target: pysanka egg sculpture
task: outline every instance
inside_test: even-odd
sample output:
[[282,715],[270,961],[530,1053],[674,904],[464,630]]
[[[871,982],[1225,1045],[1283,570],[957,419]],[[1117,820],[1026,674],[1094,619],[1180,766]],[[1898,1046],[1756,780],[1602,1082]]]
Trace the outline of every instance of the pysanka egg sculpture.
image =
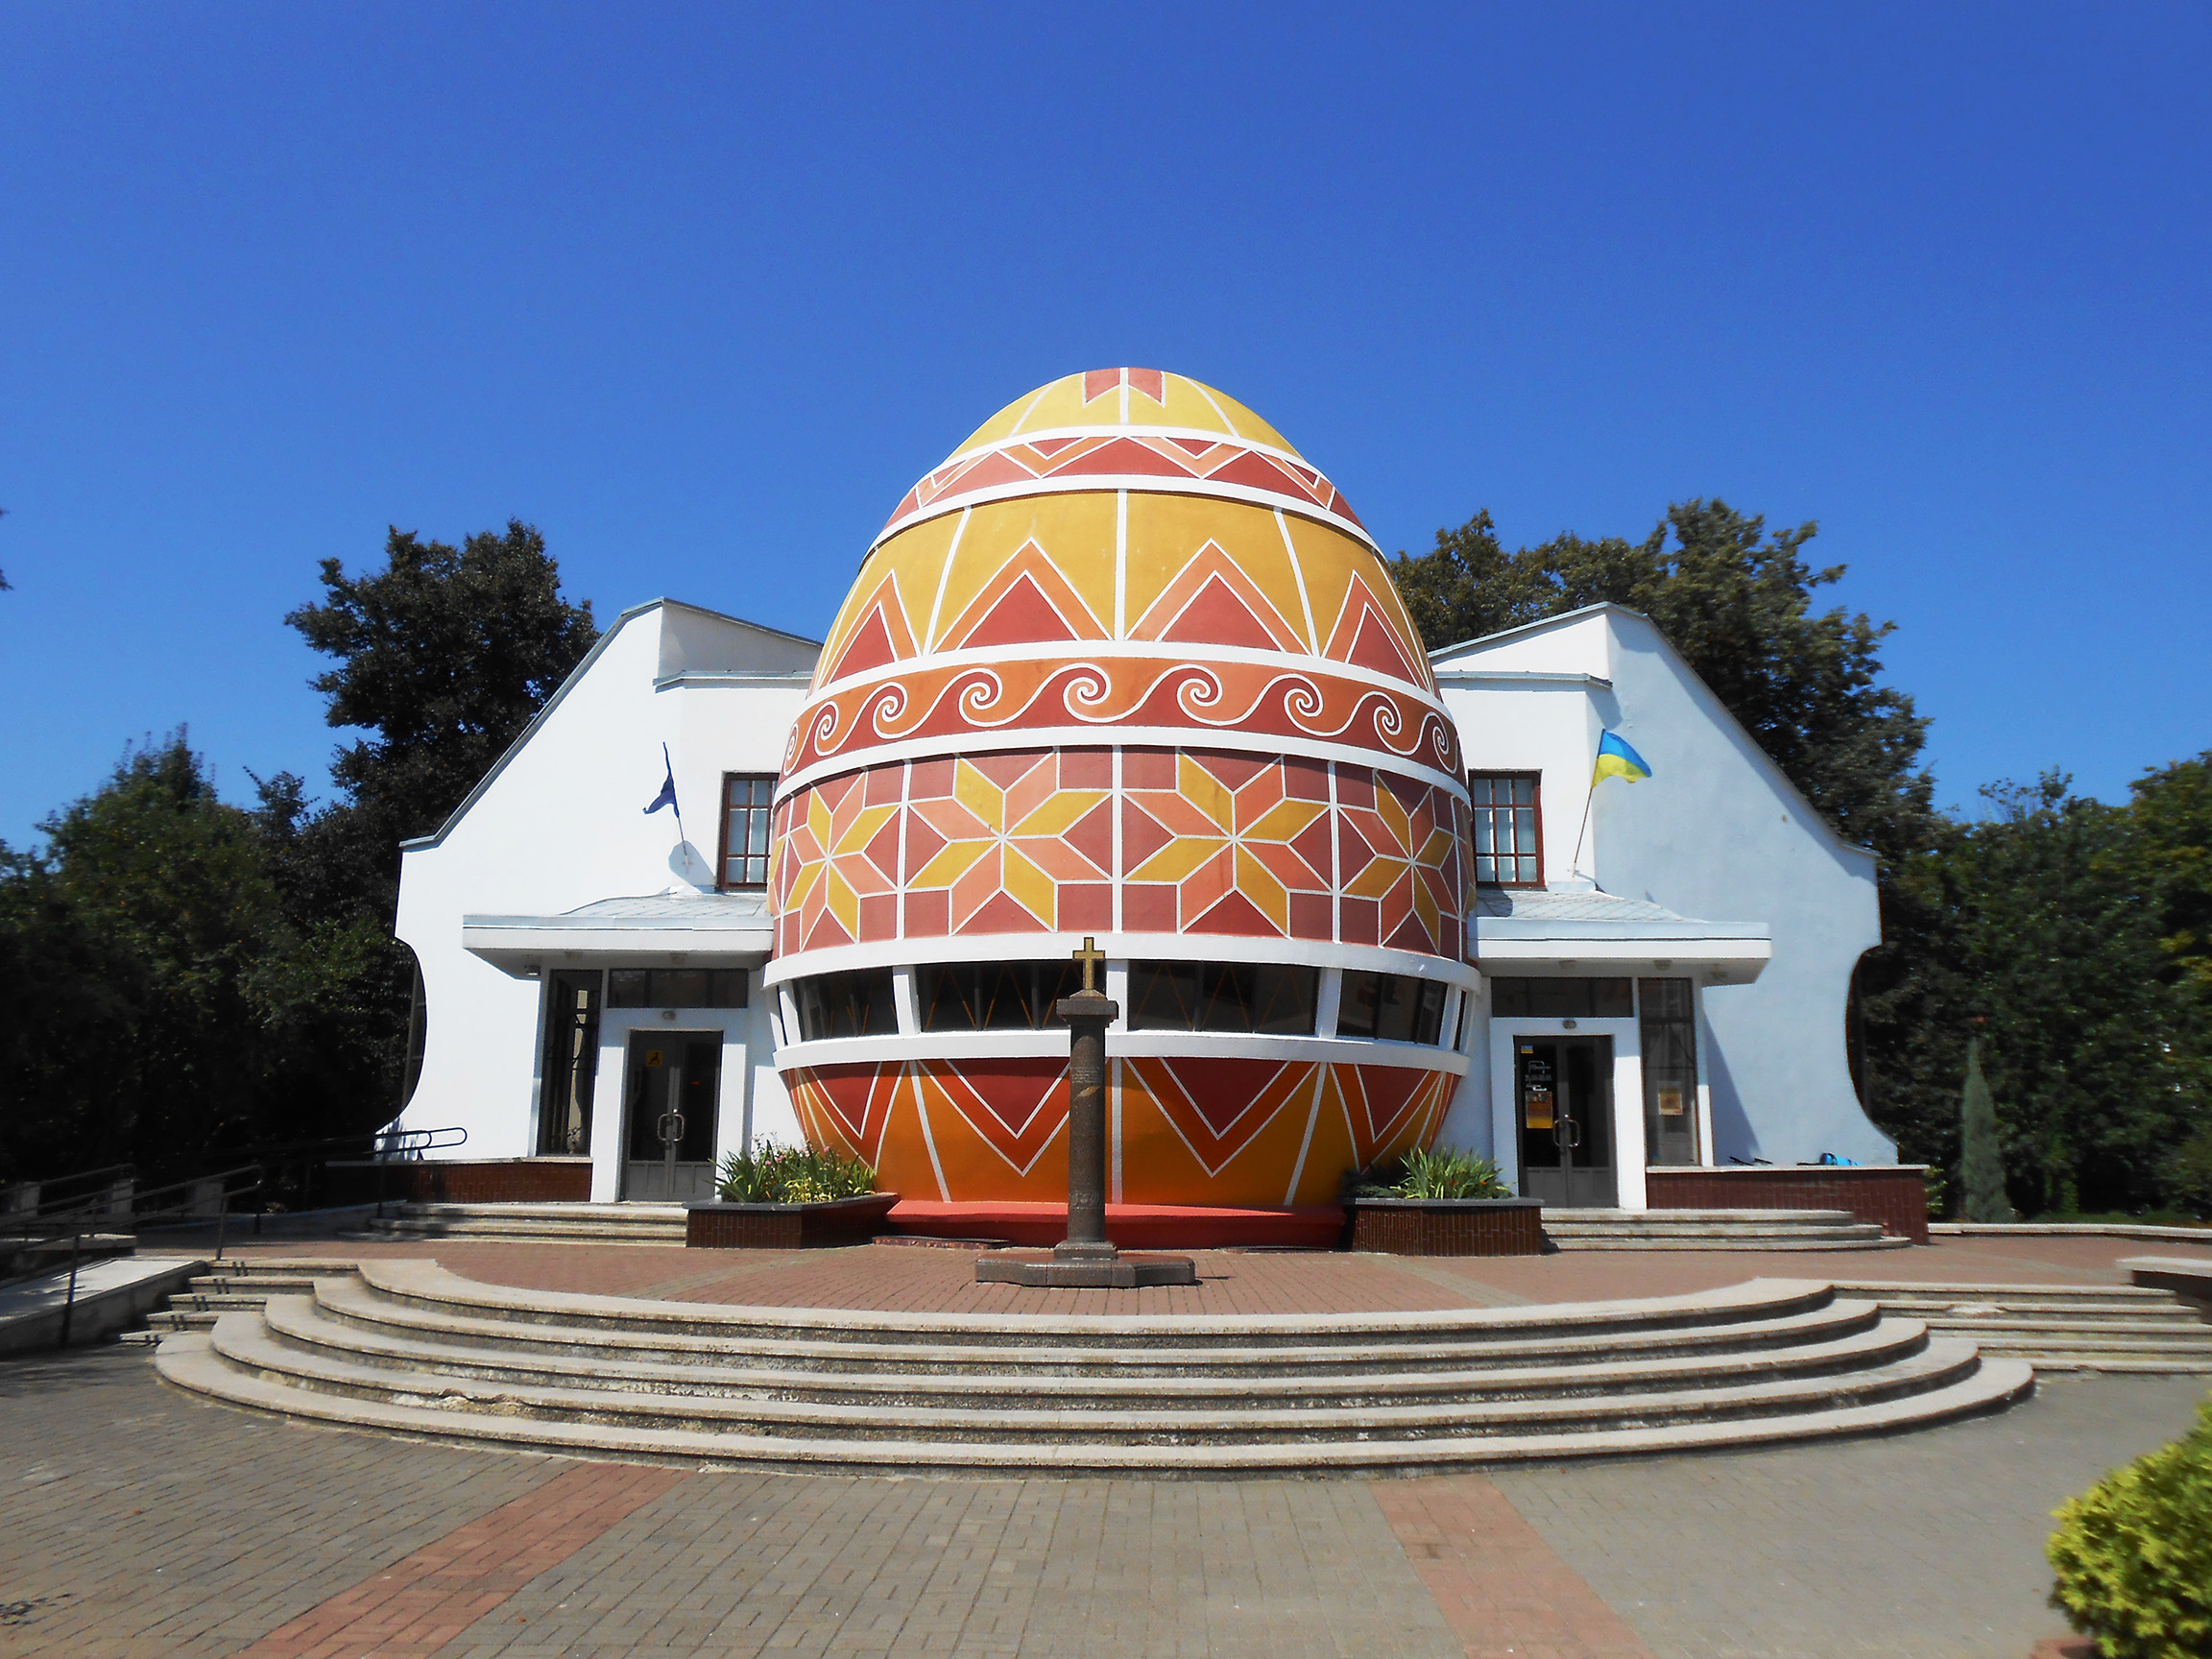
[[1110,1202],[1266,1209],[1334,1201],[1344,1171],[1431,1142],[1465,1062],[1455,1053],[1462,998],[1476,980],[1462,950],[1467,808],[1455,732],[1376,545],[1333,484],[1250,410],[1176,373],[1126,369],[1070,375],[1008,405],[907,493],[871,547],[829,637],[779,784],[771,888],[785,1030],[778,1063],[810,1140],[861,1157],[909,1199],[977,1204],[1064,1199],[1067,1032],[1050,1010],[1076,984],[1069,953],[1094,934],[1122,1017],[1108,1033]]

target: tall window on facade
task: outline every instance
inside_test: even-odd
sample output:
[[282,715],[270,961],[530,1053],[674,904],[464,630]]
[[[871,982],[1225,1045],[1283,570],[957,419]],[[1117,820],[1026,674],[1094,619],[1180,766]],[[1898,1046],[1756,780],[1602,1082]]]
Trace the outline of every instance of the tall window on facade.
[[1686,978],[1646,978],[1638,980],[1647,1132],[1647,1162],[1654,1165],[1695,1165],[1697,1159],[1694,982]]
[[1060,1023],[1052,1013],[1057,1000],[1080,989],[1080,976],[1071,961],[1053,962],[995,962],[925,965],[917,970],[917,991],[922,1028],[926,1031],[1042,1030]]
[[589,1152],[598,1054],[601,987],[599,972],[555,972],[546,976],[546,1027],[541,1077],[539,1155],[543,1156],[584,1155]]
[[773,775],[724,774],[720,885],[724,890],[765,887],[768,877],[769,848],[769,817],[775,780]]
[[1469,782],[1473,819],[1477,884],[1508,887],[1542,887],[1540,773],[1470,773]]
[[795,981],[792,988],[798,1008],[803,1042],[897,1033],[899,1028],[891,969],[885,968],[814,976]]
[[1158,961],[1131,963],[1129,973],[1129,1025],[1135,1030],[1209,1031],[1257,1035],[1311,1036],[1315,1028],[1319,970],[1292,965]]

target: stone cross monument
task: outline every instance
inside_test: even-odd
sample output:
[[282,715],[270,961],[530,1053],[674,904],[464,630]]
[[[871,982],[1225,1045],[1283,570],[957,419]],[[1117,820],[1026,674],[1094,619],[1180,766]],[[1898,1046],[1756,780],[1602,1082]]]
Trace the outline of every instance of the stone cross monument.
[[999,1251],[977,1259],[976,1281],[1065,1287],[1119,1287],[1197,1283],[1193,1262],[1184,1256],[1122,1256],[1107,1238],[1105,1220],[1106,1186],[1105,1029],[1120,1011],[1094,982],[1105,958],[1090,935],[1072,957],[1082,970],[1082,989],[1055,1003],[1055,1011],[1070,1027],[1068,1205],[1065,1240],[1048,1255]]

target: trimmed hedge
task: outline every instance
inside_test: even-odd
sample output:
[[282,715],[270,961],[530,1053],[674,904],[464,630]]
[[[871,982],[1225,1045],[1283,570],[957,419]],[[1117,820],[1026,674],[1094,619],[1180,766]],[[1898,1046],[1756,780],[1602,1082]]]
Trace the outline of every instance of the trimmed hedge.
[[2212,1397],[2200,1407],[2198,1427],[2182,1438],[2107,1475],[2099,1484],[2054,1513],[2059,1524],[2046,1550],[2056,1579],[2050,1600],[2081,1633],[2094,1637],[2106,1659],[2202,1659],[2212,1652]]

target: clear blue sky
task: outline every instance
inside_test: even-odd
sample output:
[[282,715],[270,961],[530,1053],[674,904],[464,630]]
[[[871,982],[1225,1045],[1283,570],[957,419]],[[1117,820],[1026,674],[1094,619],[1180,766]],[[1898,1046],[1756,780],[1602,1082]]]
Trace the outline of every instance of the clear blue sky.
[[44,812],[98,784],[129,739],[183,723],[239,797],[249,769],[323,775],[335,737],[305,682],[319,664],[279,619],[315,591],[316,560],[375,561],[388,523],[444,538],[527,517],[601,616],[663,592],[818,636],[874,530],[912,480],[999,404],[1060,373],[1130,362],[1193,373],[1255,406],[1338,482],[1386,548],[1417,547],[1486,505],[1509,541],[1646,531],[1671,499],[1712,493],[1777,521],[1819,520],[1815,558],[1849,564],[1842,602],[1896,621],[1888,673],[1931,716],[1940,800],[2055,765],[2111,799],[2143,768],[2211,747],[2212,10],[2194,4],[2038,5],[813,8],[40,3],[0,10],[0,837],[22,846]]

